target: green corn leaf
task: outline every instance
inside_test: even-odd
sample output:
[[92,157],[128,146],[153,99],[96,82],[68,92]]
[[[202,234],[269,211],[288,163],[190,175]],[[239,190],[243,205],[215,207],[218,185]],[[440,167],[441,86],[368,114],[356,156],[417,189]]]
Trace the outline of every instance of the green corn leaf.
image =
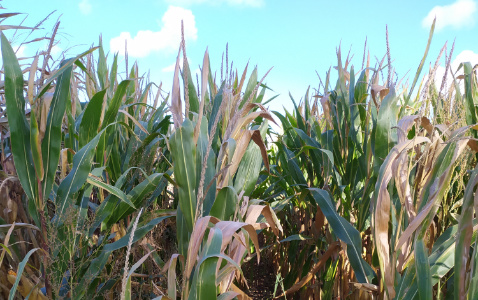
[[216,271],[219,258],[213,255],[221,255],[221,246],[223,238],[221,230],[214,227],[210,229],[210,236],[212,233],[212,238],[205,246],[205,258],[200,261],[194,275],[190,293],[188,299],[208,299],[217,299],[216,278]]
[[409,105],[410,99],[412,95],[415,86],[419,78],[428,54],[432,39],[435,27],[436,19],[434,19],[434,20],[429,33],[429,36],[425,52],[423,57],[416,72],[415,76],[407,96],[405,100],[405,104],[401,109],[400,113],[400,117],[402,117],[406,106]]
[[242,107],[244,104],[250,97],[254,89],[258,82],[258,76],[257,67],[255,67],[250,76],[248,82],[239,108],[243,108]]
[[61,217],[64,217],[65,209],[73,204],[71,198],[74,193],[78,192],[86,181],[91,168],[95,151],[94,151],[101,137],[103,136],[105,129],[104,129],[99,133],[87,144],[76,153],[73,158],[73,165],[72,169],[66,178],[59,185],[56,199],[57,209],[56,213],[58,217],[57,223],[58,225],[62,223]]
[[289,96],[291,100],[293,103],[295,111],[295,119],[297,123],[297,127],[302,130],[305,131],[307,131],[307,129],[305,125],[305,121],[302,116],[298,107],[297,106],[295,101],[291,94],[289,92]]
[[[473,92],[473,86],[474,82],[473,79],[474,75],[473,66],[468,62],[463,63],[465,82],[465,101],[464,106],[465,114],[467,125],[474,125],[478,122],[476,113],[475,102]],[[477,131],[474,129],[475,137],[477,136]]]
[[365,108],[360,104],[364,104],[367,96],[366,92],[367,88],[367,80],[366,71],[364,70],[359,77],[356,84],[352,84],[354,78],[353,75],[353,68],[351,68],[350,75],[351,73],[350,83],[349,98],[351,130],[351,137],[355,144],[358,151],[361,152],[362,149],[358,146],[363,143],[362,130],[362,125],[365,120]]
[[98,78],[100,85],[99,89],[102,90],[106,89],[106,88],[108,73],[105,55],[101,37],[100,35],[99,44],[99,54],[97,72]]
[[312,239],[310,237],[304,236],[300,234],[293,234],[295,235],[291,235],[284,239],[279,242],[282,243],[292,241],[300,241]]
[[289,171],[289,173],[297,184],[306,187],[307,185],[306,179],[305,179],[304,175],[300,169],[297,159],[293,156],[293,152],[292,152],[288,149],[285,146],[284,148],[286,156],[287,162],[286,161]]
[[92,98],[88,103],[84,111],[79,128],[78,134],[79,138],[79,147],[81,148],[89,142],[90,142],[93,137],[97,135],[99,129],[102,109],[103,101],[106,90],[102,90],[95,94]]
[[392,87],[387,95],[382,102],[378,114],[374,135],[374,153],[376,165],[380,166],[396,143],[396,129],[392,129],[397,125],[397,110],[398,108],[397,103],[398,99],[395,93],[395,89]]
[[[27,253],[19,265],[16,276],[16,279],[10,291],[8,300],[13,300],[15,296],[16,291],[21,278],[25,267],[31,255],[36,251],[40,249],[41,248],[34,248]],[[3,37],[3,32],[2,35]]]
[[296,132],[300,138],[306,145],[306,146],[311,147],[309,153],[311,159],[314,166],[316,170],[320,170],[321,167],[324,166],[327,174],[332,171],[332,166],[333,168],[334,162],[333,154],[330,150],[322,149],[320,143],[310,137],[304,132],[298,128],[294,128]]
[[183,122],[182,126],[175,130],[171,136],[169,141],[174,163],[174,176],[178,186],[179,202],[179,206],[186,221],[188,232],[192,232],[196,211],[196,194],[195,190],[196,184],[196,148],[194,144],[193,134],[194,128],[193,124],[188,118]]
[[37,180],[42,181],[44,176],[44,171],[41,150],[41,145],[39,135],[39,130],[37,121],[34,110],[31,110],[30,115],[30,140],[33,160],[37,178]]
[[185,257],[187,257],[189,242],[190,237],[191,233],[187,231],[187,227],[186,220],[178,204],[176,216],[176,230],[177,236],[178,252]]
[[410,262],[410,266],[406,268],[404,273],[401,278],[400,282],[396,288],[396,295],[395,299],[400,299],[404,300],[406,299],[411,300],[418,296],[418,287],[416,281],[416,271],[414,263],[414,260]]
[[468,295],[468,299],[478,299],[478,247],[478,241],[475,240],[473,258],[471,266],[471,277],[469,285]]
[[236,190],[232,187],[228,186],[223,188],[219,191],[212,207],[209,214],[211,216],[217,217],[218,219],[226,221],[232,220],[235,212],[237,200],[237,195]]
[[[435,286],[439,281],[442,278],[455,266],[455,253],[457,237],[459,233],[458,225],[449,227],[435,242],[428,260],[430,265],[430,272],[432,276],[432,285]],[[405,273],[396,289],[396,299],[416,299],[418,296],[418,286],[416,278],[416,270],[414,261],[411,261],[405,272]],[[472,240],[476,240],[476,232],[475,230]]]
[[140,207],[148,194],[153,192],[163,178],[164,173],[154,173],[148,177],[139,184],[126,196],[130,199],[133,206],[123,202],[121,202],[110,211],[108,212],[110,216],[105,223],[108,228],[136,210],[132,207]]
[[[68,123],[68,132],[65,136],[64,141],[64,148],[69,148],[76,152],[77,150],[78,152],[78,136],[76,128],[76,123],[71,113],[67,113]],[[68,153],[67,155],[68,159],[68,163],[72,163],[72,157],[73,157],[72,153]]]
[[109,99],[113,97],[115,85],[116,75],[117,77],[118,59],[118,54],[117,52],[114,56],[113,62],[110,73],[109,82],[108,93],[108,97]]
[[59,75],[51,104],[44,136],[41,147],[42,152],[43,164],[45,171],[45,178],[43,182],[42,189],[43,196],[42,199],[47,200],[50,194],[55,178],[58,166],[60,156],[62,137],[62,125],[67,103],[70,104],[70,81],[73,68],[71,62],[68,60],[62,62],[60,69],[64,66],[68,65],[68,67]]
[[[159,132],[153,132],[145,138],[143,140],[141,146],[136,149],[133,154],[132,149],[128,149],[128,154],[125,160],[124,161],[124,165],[127,166],[133,167],[134,164],[138,164],[143,158],[145,156],[145,152],[148,147],[149,146],[158,142],[163,139],[161,138],[160,138],[163,134]],[[131,146],[131,147],[135,147],[132,145],[135,145],[136,141],[134,141],[130,140]]]
[[419,239],[415,241],[415,246],[414,250],[415,256],[415,265],[417,277],[417,282],[419,295],[420,299],[433,299],[433,290],[432,279],[428,257],[428,250],[423,239]]
[[[188,79],[188,87],[187,92],[188,92],[190,108],[190,112],[198,113],[199,111],[199,101],[195,86],[194,87],[194,82],[192,78],[189,66],[182,69],[186,71],[186,75]],[[188,118],[192,119],[192,113]]]
[[[134,103],[138,106],[137,108],[134,116],[139,119],[139,111],[142,110],[144,111],[149,105],[147,105],[148,94],[149,94],[151,88],[154,84],[155,83],[151,82],[147,84],[146,85],[143,90],[141,95],[139,98],[137,103]],[[145,117],[145,114],[144,113],[140,114],[144,117]]]
[[129,75],[129,79],[133,80],[132,81],[131,84],[127,87],[126,98],[126,104],[130,104],[134,102],[135,96],[134,94],[136,90],[137,82],[135,79],[138,78],[138,75],[136,71],[137,69],[137,62],[135,62],[131,68]]
[[[100,205],[97,209],[96,212],[95,218],[91,226],[89,235],[92,236],[94,232],[98,227],[103,222],[111,215],[115,208],[118,204],[118,198],[113,194],[107,197]],[[128,175],[131,170],[138,169],[142,172],[145,178],[149,177],[142,169],[134,167],[136,168],[130,168],[123,173],[117,180],[115,184],[115,188],[122,190]],[[133,195],[141,196],[144,194],[138,191],[144,188],[144,185],[139,184],[130,191],[127,196],[130,200]],[[102,167],[96,169],[92,171],[92,174],[96,176],[95,170],[100,170],[106,167]],[[135,202],[131,200],[133,203]]]
[[309,188],[309,190],[315,200],[321,209],[325,217],[326,217],[336,236],[347,244],[347,254],[358,281],[362,283],[370,283],[373,277],[375,276],[371,267],[362,259],[362,247],[360,233],[348,222],[342,217],[338,215],[328,193],[324,190],[313,188]]
[[25,116],[25,101],[23,93],[23,75],[13,50],[5,35],[1,32],[1,47],[3,62],[3,66],[5,74],[5,94],[8,122],[10,129],[11,138],[10,138],[15,168],[26,195],[32,202],[36,198],[37,192],[37,185],[34,164],[31,150],[29,125]]
[[114,186],[112,186],[103,182],[98,178],[92,176],[88,176],[87,181],[89,183],[99,188],[103,189],[116,196],[123,202],[133,208],[136,208],[127,195],[123,193],[124,192]]
[[[204,200],[202,209],[203,213],[203,216],[209,215],[209,212],[215,200],[216,194],[216,182],[217,181],[213,180],[216,173],[216,155],[213,149],[210,149],[209,155],[207,160],[206,167],[203,193],[206,192],[206,188],[212,180],[212,184],[207,192],[204,196]],[[200,178],[202,168],[202,164],[207,151],[208,141],[209,137],[208,132],[208,122],[206,117],[204,116],[202,121],[201,126],[198,137],[197,145],[196,166],[196,178]],[[199,189],[199,179],[196,182],[196,190]]]
[[[210,112],[208,127],[208,134],[210,135],[214,123],[217,115],[219,113],[219,109],[223,100],[223,95],[224,85],[223,83],[219,90],[214,99],[211,114]],[[220,123],[220,118],[219,121]]]
[[[234,181],[234,187],[236,191],[240,192],[244,189],[244,195],[249,196],[252,192],[257,182],[258,177],[263,165],[263,159],[261,155],[261,151],[259,146],[254,142],[250,141],[245,153],[238,167]],[[268,120],[264,120],[262,124],[259,129],[261,134],[261,137],[264,141],[268,126]]]
[[102,129],[106,128],[107,126],[115,121],[117,114],[118,116],[118,111],[122,103],[123,98],[125,95],[128,87],[132,81],[132,80],[128,79],[124,80],[117,86],[116,91],[113,97],[110,102],[108,107],[105,113],[102,125]]

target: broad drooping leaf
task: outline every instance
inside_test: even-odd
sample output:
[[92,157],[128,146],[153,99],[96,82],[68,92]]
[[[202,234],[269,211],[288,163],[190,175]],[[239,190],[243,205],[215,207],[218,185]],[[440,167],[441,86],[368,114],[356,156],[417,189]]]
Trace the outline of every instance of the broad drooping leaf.
[[335,234],[339,238],[347,244],[347,254],[358,281],[362,283],[370,283],[375,276],[373,270],[362,257],[362,251],[360,233],[353,226],[337,213],[328,193],[322,189],[310,188],[310,192],[322,211],[324,215],[327,219]]

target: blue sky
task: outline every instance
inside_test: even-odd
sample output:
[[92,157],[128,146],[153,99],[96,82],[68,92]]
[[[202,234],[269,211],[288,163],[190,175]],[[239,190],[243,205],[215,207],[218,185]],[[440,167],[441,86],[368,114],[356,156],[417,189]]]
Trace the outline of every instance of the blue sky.
[[[234,66],[240,74],[249,60],[251,69],[257,64],[260,78],[269,68],[274,67],[265,82],[275,91],[267,95],[281,94],[270,107],[278,111],[282,105],[290,108],[289,91],[297,101],[304,95],[308,86],[318,87],[317,71],[322,78],[330,67],[336,65],[336,49],[341,43],[344,56],[351,49],[356,70],[361,67],[365,38],[371,55],[371,62],[375,63],[375,56],[381,59],[386,52],[385,35],[385,26],[388,25],[392,64],[400,78],[406,74],[412,79],[425,49],[432,19],[437,16],[437,27],[424,71],[428,70],[429,63],[434,62],[442,46],[448,40],[448,51],[455,37],[456,41],[453,57],[454,66],[464,60],[478,63],[478,28],[476,22],[478,15],[478,3],[472,0],[420,1],[384,1],[252,0],[72,0],[3,0],[2,5],[6,12],[22,12],[29,15],[24,25],[34,25],[52,11],[57,11],[44,26],[44,34],[49,33],[55,20],[60,17],[60,43],[54,50],[58,53],[73,46],[66,54],[73,56],[98,43],[98,37],[102,33],[105,49],[112,52],[124,51],[124,40],[128,39],[130,62],[137,59],[141,73],[151,70],[151,78],[155,83],[163,82],[163,87],[167,92],[171,89],[173,70],[180,38],[180,20],[184,18],[188,58],[193,71],[197,69],[208,46],[213,71],[220,71],[221,59],[225,46],[229,42],[229,59],[234,61]],[[21,48],[21,54],[28,56],[36,52],[35,46],[29,44]],[[7,24],[15,24],[25,16],[17,16],[9,20]]]

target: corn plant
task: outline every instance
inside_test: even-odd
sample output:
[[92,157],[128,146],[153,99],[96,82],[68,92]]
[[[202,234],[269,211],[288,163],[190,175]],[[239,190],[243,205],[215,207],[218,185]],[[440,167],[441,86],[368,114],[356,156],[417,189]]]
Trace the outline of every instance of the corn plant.
[[[218,86],[211,74],[207,50],[203,62],[201,78],[201,89],[195,90],[185,56],[182,72],[184,92],[184,102],[180,96],[179,75],[180,77],[179,53],[177,58],[170,107],[174,123],[174,129],[169,140],[174,166],[174,178],[178,191],[178,205],[176,219],[179,256],[173,256],[174,262],[180,256],[184,260],[181,289],[182,299],[216,299],[218,292],[223,297],[238,295],[245,295],[233,283],[234,278],[242,279],[240,266],[248,249],[249,240],[252,239],[259,260],[260,254],[256,230],[270,227],[277,236],[281,229],[274,212],[268,206],[249,199],[263,164],[268,168],[268,163],[264,141],[265,133],[268,126],[267,120],[274,121],[269,113],[261,103],[264,95],[264,90],[257,96],[257,91],[262,81],[257,81],[257,69],[253,70],[244,92],[242,90],[246,78],[247,66],[240,78],[234,72],[229,73],[229,64],[226,59],[226,78]],[[176,296],[176,289],[170,285],[171,281],[168,285],[168,296],[173,300]],[[258,222],[258,217],[262,214],[267,222]],[[183,40],[182,51],[185,52]],[[171,274],[171,263],[168,267]],[[204,239],[208,232],[208,238]]]
[[[454,75],[451,87],[444,94],[444,82],[438,92],[434,84],[434,68],[415,99],[411,97],[427,55],[433,32],[433,25],[426,51],[410,89],[399,93],[390,78],[391,69],[389,64],[389,77],[384,85],[379,84],[383,61],[371,68],[364,52],[363,67],[358,80],[347,58],[343,66],[339,49],[337,70],[339,74],[335,90],[329,90],[330,70],[327,74],[323,92],[312,101],[308,91],[301,106],[295,105],[295,113],[277,114],[285,130],[276,143],[278,149],[270,152],[273,157],[272,169],[278,178],[263,181],[265,192],[283,196],[281,201],[273,200],[274,205],[285,207],[279,216],[287,220],[284,228],[290,236],[281,242],[279,264],[282,268],[288,295],[298,291],[316,276],[322,280],[323,286],[338,285],[339,296],[357,295],[364,292],[396,299],[432,298],[443,291],[458,298],[473,297],[474,289],[470,282],[459,278],[473,278],[474,270],[466,267],[474,238],[472,211],[469,207],[474,187],[473,174],[467,175],[466,168],[473,165],[469,151],[476,151],[476,143],[465,136],[476,122],[473,98],[476,94],[476,78],[470,64],[463,64],[464,75]],[[346,256],[339,257],[339,270],[331,257],[341,246],[346,246]],[[455,107],[468,107],[465,124],[451,104],[445,104],[453,101]],[[316,289],[307,289],[302,296],[320,294]],[[457,79],[465,79],[463,96]],[[319,258],[312,260],[317,249],[323,249]],[[454,268],[460,269],[462,276],[453,276]],[[456,183],[469,181],[466,189]],[[354,292],[347,282],[352,282],[358,291]],[[438,124],[436,120],[446,120],[445,124]],[[342,243],[335,245],[334,236]],[[287,261],[296,261],[287,268]],[[460,286],[459,294],[453,286]],[[456,230],[465,226],[467,231]],[[333,273],[341,280],[336,282]],[[302,250],[298,256],[297,248]],[[477,133],[471,129],[473,136]],[[449,70],[449,59],[446,63]]]
[[[296,266],[305,266],[301,268],[291,268],[285,278],[287,294],[293,293],[305,285],[314,277],[317,270],[325,266],[329,258],[340,250],[340,245],[336,243],[331,233],[345,243],[346,254],[341,263],[344,272],[340,275],[345,282],[350,280],[365,284],[372,284],[376,276],[370,265],[371,261],[365,261],[362,250],[364,246],[370,251],[371,242],[363,244],[360,232],[366,230],[370,224],[369,204],[374,184],[374,178],[370,167],[372,154],[370,132],[371,119],[367,112],[367,91],[369,74],[367,70],[362,71],[359,78],[355,83],[353,67],[348,71],[349,60],[342,66],[340,50],[338,50],[338,78],[336,89],[328,91],[330,73],[327,74],[323,95],[310,102],[309,90],[305,96],[302,108],[295,106],[294,115],[286,111],[286,117],[276,111],[275,113],[281,120],[285,132],[277,141],[277,160],[275,168],[282,180],[288,183],[286,195],[294,195],[286,205],[290,215],[290,227],[301,235],[293,235],[282,241],[284,256]],[[320,258],[314,261],[314,254],[317,248],[326,250]],[[337,265],[329,262],[327,267],[333,272]],[[319,98],[323,108],[323,115],[319,116]],[[327,230],[322,230],[327,221]],[[308,242],[313,237],[317,242]],[[351,268],[354,272],[348,272],[346,268]],[[328,282],[335,280],[329,277]],[[328,276],[326,271],[323,276]]]
[[[140,206],[150,207],[165,189],[168,175],[157,171],[169,169],[162,156],[157,159],[157,154],[166,144],[160,136],[166,133],[169,123],[165,114],[164,103],[157,109],[146,104],[152,84],[147,84],[143,91],[134,71],[128,79],[117,83],[117,55],[110,73],[106,68],[106,60],[100,40],[98,70],[98,77],[93,72],[91,52],[99,48],[93,48],[74,58],[62,62],[60,68],[48,77],[43,85],[36,90],[35,77],[37,58],[33,60],[27,92],[30,108],[29,121],[26,114],[23,90],[23,76],[12,48],[4,35],[2,35],[2,51],[5,73],[5,96],[11,136],[10,142],[17,175],[25,193],[29,216],[41,231],[40,240],[42,263],[42,275],[47,296],[81,298],[89,294],[95,295],[101,293],[105,283],[96,277],[104,271],[105,264],[112,252],[128,245],[129,237],[134,235],[132,242],[139,240],[157,224],[172,214],[166,211],[149,213],[140,220],[134,233],[128,221]],[[151,158],[147,168],[141,169],[141,165],[132,166],[129,162],[136,154]],[[86,107],[82,110],[77,86],[84,86],[91,98]],[[73,71],[74,66],[84,71],[83,84],[79,73]],[[114,243],[108,243],[110,233],[116,234]],[[86,56],[86,65],[79,59]],[[113,277],[110,283],[119,281]]]
[[[475,104],[478,96],[476,68],[465,62],[453,71],[450,64],[454,46],[447,52],[446,43],[426,77],[419,83],[434,31],[433,24],[425,52],[410,87],[395,78],[390,51],[373,65],[365,50],[361,68],[355,68],[349,55],[344,61],[339,47],[335,78],[330,69],[316,91],[309,89],[298,104],[291,96],[293,111],[269,112],[265,95],[268,88],[258,76],[257,68],[237,73],[227,55],[219,74],[212,73],[207,50],[195,85],[187,60],[184,37],[178,51],[171,94],[167,95],[133,64],[122,72],[118,54],[105,53],[102,43],[70,59],[49,60],[58,27],[56,23],[46,50],[29,59],[19,59],[3,32],[0,37],[3,62],[5,108],[0,123],[2,129],[0,187],[1,287],[4,298],[59,299],[158,297],[166,299],[247,299],[248,277],[242,270],[243,263],[268,256],[277,269],[275,298],[431,299],[436,298],[477,299],[477,232],[476,210],[478,113]],[[443,52],[447,71],[440,86],[436,86],[435,73]],[[2,30],[35,30],[39,27],[0,26]],[[276,134],[270,125],[279,119],[284,133]],[[2,20],[16,14],[0,14]]]

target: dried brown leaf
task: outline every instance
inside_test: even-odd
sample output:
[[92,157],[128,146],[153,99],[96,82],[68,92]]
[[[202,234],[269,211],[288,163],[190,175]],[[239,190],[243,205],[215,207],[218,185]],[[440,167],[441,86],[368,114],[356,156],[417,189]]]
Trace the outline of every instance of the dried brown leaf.
[[249,296],[236,286],[237,285],[232,284],[231,287],[233,292],[236,292],[238,294],[237,297],[238,300],[253,300]]
[[171,95],[171,104],[170,108],[173,118],[173,120],[175,128],[179,128],[181,125],[183,121],[182,110],[182,105],[180,97],[179,71],[179,65],[180,61],[179,54],[178,52],[175,68],[173,80],[173,85]]
[[390,270],[383,273],[384,284],[390,298],[395,297],[394,280],[395,272],[391,271],[392,267],[390,259],[390,247],[388,235],[389,229],[390,211],[391,199],[387,188],[388,184],[392,178],[392,164],[403,151],[406,151],[419,144],[431,141],[427,138],[418,136],[410,141],[405,141],[395,146],[390,152],[380,170],[381,177],[377,185],[379,188],[377,192],[375,213],[374,214],[374,233],[381,270]]
[[445,180],[446,180],[450,172],[453,167],[453,162],[456,160],[466,147],[468,139],[460,139],[457,143],[450,165],[439,177],[435,179],[431,186],[427,203],[408,226],[402,234],[401,234],[399,239],[395,248],[396,250],[400,248],[412,235],[422,223],[425,218],[427,217],[434,207],[439,200],[439,192],[442,187],[446,184]]
[[263,141],[259,130],[254,130],[252,135],[251,137],[254,142],[259,146],[261,153],[263,159],[264,165],[268,172],[270,171],[269,166],[269,162],[267,152],[267,150]]
[[28,89],[27,93],[30,104],[33,108],[33,96],[35,85],[35,75],[37,70],[39,55],[36,55],[31,65],[30,70],[29,78],[28,83]]
[[210,216],[205,216],[207,217],[202,217],[198,219],[195,225],[189,241],[188,252],[185,269],[185,274],[187,280],[190,276],[193,268],[196,263],[200,245],[210,222],[215,224],[221,221],[218,218]]
[[238,230],[242,228],[248,232],[251,239],[256,249],[257,253],[257,258],[258,264],[260,261],[260,255],[258,237],[256,232],[252,225],[245,223],[233,221],[220,221],[214,225],[221,230],[223,235],[222,247],[222,251],[224,251],[231,241],[233,236],[236,232]]

